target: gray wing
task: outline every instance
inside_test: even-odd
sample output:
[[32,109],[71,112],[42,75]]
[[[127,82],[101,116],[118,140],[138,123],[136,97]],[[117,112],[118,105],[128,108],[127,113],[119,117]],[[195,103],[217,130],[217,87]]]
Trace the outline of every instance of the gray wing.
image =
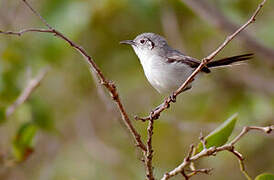
[[[201,62],[198,60],[192,57],[184,55],[184,54],[176,50],[169,50],[167,54],[166,52],[167,63],[183,63],[188,65],[192,68],[197,68]],[[208,67],[203,67],[202,71],[208,73],[210,73],[210,71]]]

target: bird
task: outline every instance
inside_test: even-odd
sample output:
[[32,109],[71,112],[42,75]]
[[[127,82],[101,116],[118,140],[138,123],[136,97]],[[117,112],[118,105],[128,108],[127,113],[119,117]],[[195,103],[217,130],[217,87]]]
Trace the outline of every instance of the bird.
[[[169,46],[165,38],[157,34],[153,33],[142,33],[133,40],[124,40],[119,43],[124,44],[131,45],[139,59],[144,71],[146,77],[150,84],[160,93],[171,93],[178,89],[194,71],[201,63],[198,59],[188,56],[177,50]],[[210,73],[212,68],[227,66],[234,64],[241,61],[245,61],[253,57],[252,53],[245,54],[229,57],[210,62],[202,68],[201,73]],[[191,82],[184,90],[184,91],[192,88]]]

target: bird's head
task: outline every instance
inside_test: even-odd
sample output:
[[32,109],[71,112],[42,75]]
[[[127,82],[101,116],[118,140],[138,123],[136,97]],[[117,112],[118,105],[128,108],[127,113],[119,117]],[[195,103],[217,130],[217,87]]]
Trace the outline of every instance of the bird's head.
[[126,40],[119,42],[122,44],[127,44],[132,46],[135,52],[142,62],[142,59],[146,59],[148,55],[149,56],[156,55],[160,54],[165,48],[163,47],[168,45],[165,39],[161,36],[154,33],[143,33],[139,35],[133,40]]

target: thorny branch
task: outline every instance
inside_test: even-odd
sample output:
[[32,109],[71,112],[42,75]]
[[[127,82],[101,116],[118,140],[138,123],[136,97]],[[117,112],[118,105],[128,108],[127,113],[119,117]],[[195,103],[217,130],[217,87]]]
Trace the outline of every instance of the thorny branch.
[[264,133],[269,134],[274,131],[274,125],[270,125],[272,126],[261,127],[257,126],[247,126],[243,128],[239,135],[234,138],[231,142],[219,147],[211,147],[207,149],[204,149],[200,152],[198,154],[192,155],[194,145],[191,145],[190,151],[182,163],[174,169],[163,176],[161,180],[166,180],[180,173],[185,172],[185,169],[190,163],[195,161],[203,157],[207,157],[216,155],[219,152],[224,151],[228,151],[232,153],[239,159],[241,166],[242,171],[246,173],[245,168],[244,170],[243,162],[244,158],[243,157],[239,152],[235,150],[235,144],[246,134],[251,130],[256,131],[260,131]]
[[13,114],[17,107],[24,103],[30,96],[35,89],[40,85],[40,83],[44,78],[48,71],[48,68],[43,68],[38,74],[37,76],[32,79],[28,82],[27,83],[26,87],[15,101],[15,102],[6,109],[6,118]]
[[249,20],[238,29],[232,34],[226,38],[224,42],[214,51],[209,55],[203,59],[202,60],[200,64],[195,70],[181,86],[174,92],[172,94],[170,97],[166,98],[164,102],[151,112],[149,116],[143,118],[137,117],[135,118],[137,119],[145,121],[150,119],[154,119],[154,120],[159,118],[161,113],[162,112],[168,108],[170,107],[171,102],[174,102],[174,98],[175,100],[177,96],[182,93],[187,86],[189,84],[193,81],[195,77],[202,69],[208,63],[223,49],[224,49],[229,42],[233,39],[249,25],[254,22],[257,15],[263,6],[265,4],[266,0],[263,0],[258,6],[257,8]]

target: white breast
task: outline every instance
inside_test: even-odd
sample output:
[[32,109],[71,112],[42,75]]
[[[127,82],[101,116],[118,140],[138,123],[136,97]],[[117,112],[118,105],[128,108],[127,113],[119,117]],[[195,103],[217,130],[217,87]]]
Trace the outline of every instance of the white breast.
[[194,70],[194,69],[185,64],[176,62],[170,63],[168,63],[160,57],[156,55],[150,55],[143,53],[139,53],[135,51],[140,60],[146,76],[151,85],[159,92],[162,93],[170,93],[174,91],[180,87],[183,83],[190,75]]

